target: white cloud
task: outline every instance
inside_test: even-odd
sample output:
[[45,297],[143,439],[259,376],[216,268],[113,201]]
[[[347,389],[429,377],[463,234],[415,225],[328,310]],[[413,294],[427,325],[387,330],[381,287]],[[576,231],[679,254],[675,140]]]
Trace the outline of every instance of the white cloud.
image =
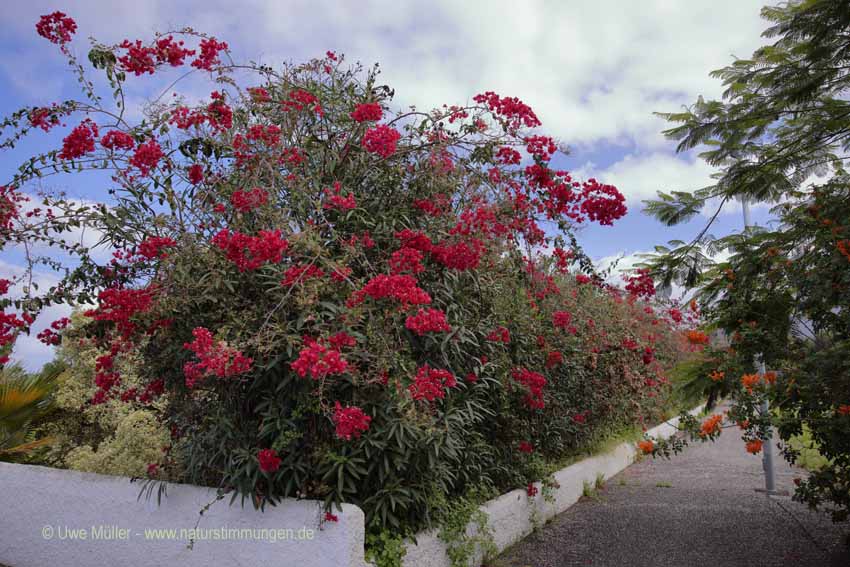
[[[41,312],[34,322],[29,335],[19,335],[10,358],[12,362],[20,362],[28,371],[37,371],[47,362],[53,359],[55,349],[40,342],[36,337],[38,333],[46,328],[54,321],[61,318],[70,316],[71,307],[64,305],[52,305]],[[32,282],[41,289],[45,289],[60,282],[53,273],[37,271],[32,274]],[[25,269],[21,266],[0,259],[0,272],[7,278],[19,278],[25,275]],[[23,286],[26,282],[18,281],[9,289],[9,297],[15,298],[23,296]]]
[[654,153],[644,156],[628,155],[611,166],[601,170],[590,162],[575,171],[581,178],[594,177],[605,183],[615,185],[631,203],[637,203],[642,200],[655,197],[658,190],[667,192],[676,190],[689,191],[712,184],[711,175],[715,169],[701,160],[689,160],[662,153]]
[[[63,3],[62,9],[77,19],[80,27],[75,44],[81,55],[85,53],[85,38],[89,33],[109,42],[150,36],[155,29],[164,30],[191,25],[228,41],[238,56],[248,60],[260,54],[267,64],[321,54],[334,48],[366,63],[381,62],[385,80],[397,89],[399,103],[429,107],[466,101],[479,91],[492,90],[526,100],[537,112],[549,132],[573,145],[608,143],[654,148],[665,142],[659,133],[664,123],[650,113],[675,109],[700,95],[719,96],[722,85],[707,72],[730,63],[732,54],[746,57],[763,41],[758,37],[765,24],[757,17],[763,0],[721,0],[707,4],[663,1],[623,2],[618,0],[546,2],[476,1],[398,2],[389,0],[356,2],[251,0],[238,5],[220,0],[105,4],[89,0]],[[37,16],[53,8],[44,3],[33,2],[10,5],[7,20],[18,36],[52,48],[32,33]]]

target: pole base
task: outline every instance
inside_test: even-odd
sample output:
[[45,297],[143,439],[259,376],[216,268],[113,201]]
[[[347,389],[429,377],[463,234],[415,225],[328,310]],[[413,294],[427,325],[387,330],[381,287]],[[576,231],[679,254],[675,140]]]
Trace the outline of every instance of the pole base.
[[769,496],[790,496],[789,492],[785,490],[775,490],[759,489],[755,489],[754,488],[755,492],[763,493]]

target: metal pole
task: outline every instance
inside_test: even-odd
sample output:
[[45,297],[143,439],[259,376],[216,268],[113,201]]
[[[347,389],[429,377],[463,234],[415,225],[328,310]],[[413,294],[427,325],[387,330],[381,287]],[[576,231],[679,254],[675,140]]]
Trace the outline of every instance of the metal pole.
[[[775,482],[773,462],[773,454],[772,427],[767,427],[767,441],[763,446],[763,467],[765,475],[765,489],[768,495],[775,493]],[[765,397],[760,406],[760,413],[769,418],[769,402]],[[759,363],[759,371],[763,377],[766,371],[764,362],[760,358]]]
[[[765,490],[767,494],[771,494],[775,493],[775,480],[773,462],[773,442],[772,427],[767,427],[767,439],[763,446],[763,468],[765,476]],[[746,197],[741,198],[745,229],[751,226],[750,212],[748,203]],[[765,398],[759,408],[762,416],[769,417],[769,402]],[[758,358],[758,369],[763,378],[766,371],[765,365],[761,355]]]

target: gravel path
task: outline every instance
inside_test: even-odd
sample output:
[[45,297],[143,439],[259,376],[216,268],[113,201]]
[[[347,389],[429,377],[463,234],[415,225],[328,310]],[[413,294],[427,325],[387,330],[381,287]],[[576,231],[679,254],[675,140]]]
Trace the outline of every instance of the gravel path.
[[[760,457],[747,454],[736,429],[727,429],[717,442],[694,445],[670,461],[645,459],[612,478],[596,498],[585,498],[541,529],[507,551],[494,563],[494,567],[565,567],[569,566],[630,567],[767,567],[771,566],[850,567],[850,553],[841,540],[850,530],[848,525],[833,525],[827,516],[815,513],[783,496],[768,497],[754,490],[765,486]],[[794,475],[800,475],[777,454],[775,460],[777,489],[792,492]]]

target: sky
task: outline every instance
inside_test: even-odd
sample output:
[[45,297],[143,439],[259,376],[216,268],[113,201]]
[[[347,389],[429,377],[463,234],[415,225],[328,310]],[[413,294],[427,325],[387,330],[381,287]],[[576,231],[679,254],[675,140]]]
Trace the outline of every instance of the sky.
[[[630,266],[637,255],[676,237],[687,241],[696,234],[708,216],[674,228],[665,227],[641,212],[641,200],[653,197],[657,191],[691,190],[711,184],[712,169],[693,153],[675,154],[676,143],[661,135],[667,124],[652,112],[678,111],[699,97],[720,98],[723,85],[708,72],[747,57],[765,41],[759,36],[766,26],[758,15],[764,0],[716,0],[712,2],[601,0],[518,1],[463,0],[325,2],[270,0],[138,1],[30,0],[5,4],[0,19],[0,113],[4,116],[23,106],[43,105],[77,95],[75,80],[55,46],[35,34],[34,26],[39,16],[59,9],[75,19],[79,27],[71,47],[84,60],[90,35],[107,44],[139,39],[147,42],[156,33],[190,26],[228,42],[235,59],[277,65],[284,61],[302,61],[330,50],[345,54],[347,60],[381,64],[383,82],[395,88],[398,110],[412,104],[422,109],[467,102],[484,90],[518,97],[531,106],[543,123],[541,131],[567,144],[571,152],[552,163],[582,179],[590,177],[615,185],[626,197],[629,214],[610,227],[589,226],[581,231],[580,242],[601,265],[623,255],[621,266]],[[40,344],[33,335],[68,310],[56,306],[38,320],[32,336],[19,339],[13,358],[34,370],[52,357],[50,349]],[[37,132],[12,152],[0,153],[0,174],[6,180],[26,156],[58,146],[62,138]],[[72,181],[49,181],[49,189],[60,189],[81,200],[108,202],[104,180],[83,176]],[[724,209],[711,233],[719,236],[742,228],[740,204],[731,203]],[[14,250],[0,253],[0,278],[20,272],[20,258]],[[150,82],[144,88],[128,83],[129,105],[141,103],[150,96]],[[767,208],[755,207],[753,217],[757,223],[767,220]],[[52,276],[43,272],[38,277],[47,284]]]

